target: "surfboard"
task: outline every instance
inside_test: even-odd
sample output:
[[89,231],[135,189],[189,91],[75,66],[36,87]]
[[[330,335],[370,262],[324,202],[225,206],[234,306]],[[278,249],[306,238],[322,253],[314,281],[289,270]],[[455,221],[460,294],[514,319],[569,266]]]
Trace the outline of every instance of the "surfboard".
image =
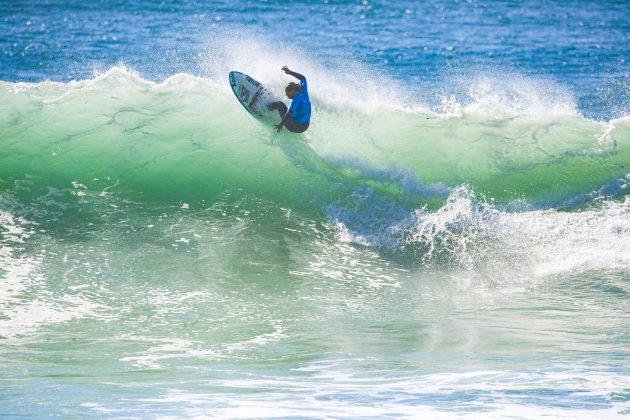
[[259,82],[250,76],[237,71],[232,71],[228,74],[231,87],[239,103],[253,116],[258,119],[266,119],[279,116],[276,110],[268,110],[268,106],[273,102],[280,100],[273,92],[265,87]]

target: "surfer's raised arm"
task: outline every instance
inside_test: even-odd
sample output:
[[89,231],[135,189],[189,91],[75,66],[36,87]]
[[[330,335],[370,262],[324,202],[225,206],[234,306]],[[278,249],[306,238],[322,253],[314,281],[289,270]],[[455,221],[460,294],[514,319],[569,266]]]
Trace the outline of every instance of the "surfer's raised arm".
[[286,65],[282,67],[282,69],[285,73],[290,75],[296,78],[301,81],[306,79],[304,76],[298,73],[291,71]]
[[290,131],[296,133],[301,133],[307,130],[310,123],[311,111],[311,107],[306,79],[303,75],[292,71],[286,66],[282,66],[282,70],[286,73],[298,79],[300,83],[290,82],[285,86],[285,94],[291,101],[289,108],[281,101],[276,101],[268,105],[270,110],[277,110],[281,119],[280,123],[274,126],[279,133],[285,127]]

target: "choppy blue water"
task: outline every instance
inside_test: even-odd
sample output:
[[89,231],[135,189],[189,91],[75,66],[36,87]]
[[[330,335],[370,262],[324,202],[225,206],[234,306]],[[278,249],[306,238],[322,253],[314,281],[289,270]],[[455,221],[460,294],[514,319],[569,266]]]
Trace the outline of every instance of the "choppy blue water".
[[[0,417],[141,418],[613,418],[630,415],[630,48],[630,4],[626,1],[204,1],[0,2]],[[226,79],[228,70],[245,71],[278,92],[289,79],[280,70],[283,64],[308,76],[314,119],[305,135],[280,134],[249,116],[234,98]]]
[[583,115],[605,118],[626,116],[628,103],[629,7],[627,1],[433,1],[429,2],[319,1],[209,1],[201,2],[105,1],[83,2],[49,1],[10,2],[0,11],[0,81],[78,80],[123,63],[151,80],[162,80],[179,71],[204,76],[206,63],[199,57],[206,54],[209,44],[233,32],[255,39],[261,39],[270,46],[288,43],[298,56],[308,56],[324,67],[339,59],[364,62],[375,72],[382,72],[409,85],[427,98],[451,89],[454,80],[482,74],[499,81],[505,75],[517,75],[556,82],[573,94]]

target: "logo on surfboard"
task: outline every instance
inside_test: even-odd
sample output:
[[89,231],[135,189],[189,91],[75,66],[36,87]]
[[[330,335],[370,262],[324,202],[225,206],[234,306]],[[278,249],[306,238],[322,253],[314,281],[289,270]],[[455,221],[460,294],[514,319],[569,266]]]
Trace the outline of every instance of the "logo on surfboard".
[[229,79],[231,87],[236,97],[243,107],[254,117],[259,118],[269,114],[267,107],[269,103],[278,100],[276,96],[259,82],[244,73],[233,71],[229,73]]

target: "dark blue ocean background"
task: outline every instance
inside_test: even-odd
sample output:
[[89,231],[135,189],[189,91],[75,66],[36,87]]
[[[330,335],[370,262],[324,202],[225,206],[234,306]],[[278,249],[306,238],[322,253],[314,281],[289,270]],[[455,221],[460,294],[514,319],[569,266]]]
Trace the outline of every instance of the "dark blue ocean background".
[[179,71],[204,76],[199,58],[217,33],[245,32],[263,35],[271,43],[295,46],[297,56],[306,54],[323,65],[340,58],[364,62],[374,70],[403,81],[428,102],[437,94],[454,91],[453,80],[481,73],[499,80],[506,74],[517,74],[556,82],[572,92],[583,115],[598,119],[608,119],[626,115],[629,103],[630,3],[626,1],[557,0],[493,1],[283,1],[59,1],[4,1],[0,10],[0,80],[36,82],[46,80],[65,81],[82,79],[118,64],[123,64],[158,82]]

